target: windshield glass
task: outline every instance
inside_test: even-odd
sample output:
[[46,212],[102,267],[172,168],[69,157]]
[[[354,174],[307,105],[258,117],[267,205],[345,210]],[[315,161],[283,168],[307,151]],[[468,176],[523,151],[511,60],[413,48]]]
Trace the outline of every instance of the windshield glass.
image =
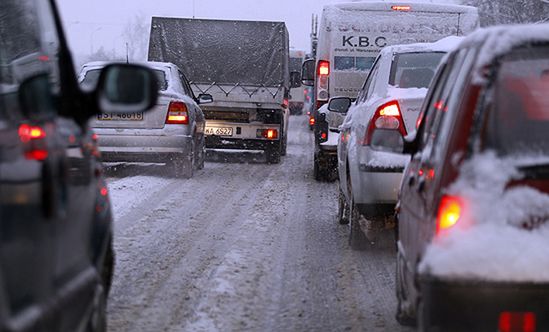
[[496,150],[503,155],[533,153],[549,153],[549,99],[549,47],[537,47],[533,48],[523,49],[504,59],[496,81],[495,93],[492,108],[487,120],[486,141],[487,146]]
[[375,57],[362,57],[340,56],[334,56],[334,70],[346,70],[350,71],[355,70],[365,71],[370,70],[375,60]]
[[[86,72],[84,77],[81,82],[82,86],[94,89],[97,84],[101,70],[102,69],[93,69]],[[163,91],[167,90],[168,84],[166,77],[165,72],[161,70],[152,70],[156,74],[159,86],[159,90]]]
[[429,85],[433,77],[437,67],[445,53],[441,52],[419,52],[417,53],[409,53],[397,54],[393,60],[389,82],[389,84],[401,88],[427,88]]

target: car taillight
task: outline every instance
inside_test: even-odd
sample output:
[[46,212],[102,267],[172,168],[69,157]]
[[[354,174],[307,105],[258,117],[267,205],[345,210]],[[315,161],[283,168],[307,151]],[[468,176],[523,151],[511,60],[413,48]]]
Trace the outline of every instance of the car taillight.
[[436,234],[439,234],[453,227],[463,218],[464,208],[464,202],[462,198],[455,196],[447,195],[443,195],[439,204],[436,222]]
[[402,116],[401,114],[399,105],[397,101],[392,101],[380,106],[376,111],[368,126],[363,142],[363,145],[369,145],[371,142],[373,133],[375,129],[383,129],[398,130],[403,137],[407,134]]
[[169,105],[166,121],[166,124],[189,124],[189,118],[187,108],[184,102],[172,101]]
[[329,98],[329,84],[330,66],[330,62],[325,60],[319,60],[317,67],[317,101],[327,101]]
[[35,126],[27,124],[21,124],[18,130],[18,134],[21,142],[25,144],[25,150],[24,154],[26,159],[33,160],[44,161],[48,156],[48,152],[46,144],[45,139],[47,135],[45,130],[39,126]]
[[391,6],[391,9],[397,11],[409,11],[411,10],[411,6],[399,5],[395,5]]
[[535,313],[531,312],[502,312],[499,317],[498,332],[536,332],[536,317]]
[[315,120],[314,116],[310,116],[309,119],[309,125],[312,126],[315,124]]
[[278,138],[278,130],[276,129],[258,129],[256,135],[259,138],[265,138],[270,140],[274,140]]
[[44,129],[38,126],[32,126],[28,124],[22,124],[19,128],[18,133],[21,141],[24,143],[30,142],[32,140],[41,139],[46,138],[46,133]]

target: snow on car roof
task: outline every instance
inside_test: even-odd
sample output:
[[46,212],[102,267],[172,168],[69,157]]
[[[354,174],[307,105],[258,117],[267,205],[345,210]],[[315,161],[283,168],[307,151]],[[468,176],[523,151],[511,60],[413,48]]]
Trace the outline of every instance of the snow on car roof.
[[383,49],[380,53],[401,53],[424,52],[449,52],[458,47],[465,37],[453,36],[449,36],[439,40],[435,42],[429,43],[425,43],[403,44],[388,46]]
[[526,25],[507,25],[491,27],[477,30],[465,38],[459,46],[461,48],[465,48],[480,45],[480,50],[476,62],[474,79],[476,83],[482,83],[485,79],[481,76],[480,69],[493,62],[498,57],[507,53],[516,47],[533,42],[549,42],[549,24],[530,24]]
[[391,7],[396,5],[401,6],[410,6],[412,11],[429,11],[455,13],[455,12],[466,13],[477,13],[477,9],[474,7],[461,5],[432,3],[408,1],[371,1],[366,2],[351,2],[326,5],[324,8],[325,13],[328,14],[331,12],[337,15],[338,12],[342,10],[347,11],[358,11],[362,10],[377,11],[392,11]]

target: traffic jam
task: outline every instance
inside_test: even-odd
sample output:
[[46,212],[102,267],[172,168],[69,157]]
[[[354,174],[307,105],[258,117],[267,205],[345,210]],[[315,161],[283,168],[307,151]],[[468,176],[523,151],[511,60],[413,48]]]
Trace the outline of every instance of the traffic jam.
[[[0,331],[405,331],[471,331],[530,332],[549,331],[549,3],[543,0],[335,1],[262,3],[245,0],[205,1],[180,8],[170,0],[156,7],[137,0],[138,19],[117,39],[129,38],[121,56],[99,35],[112,35],[117,24],[96,25],[76,18],[87,8],[90,19],[97,13],[122,20],[123,5],[88,4],[59,0],[2,0],[0,19]],[[252,18],[241,13],[239,6],[249,7]],[[91,31],[88,42],[77,29]]]

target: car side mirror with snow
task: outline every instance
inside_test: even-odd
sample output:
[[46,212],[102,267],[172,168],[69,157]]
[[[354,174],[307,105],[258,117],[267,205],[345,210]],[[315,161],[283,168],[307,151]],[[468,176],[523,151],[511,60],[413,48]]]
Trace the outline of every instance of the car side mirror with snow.
[[401,154],[405,152],[404,145],[405,147],[404,139],[399,131],[395,129],[374,129],[372,136],[370,145],[373,150]]
[[208,94],[200,94],[197,99],[197,103],[200,105],[212,103],[213,102],[213,98],[212,95]]
[[328,106],[328,110],[332,112],[338,113],[345,114],[347,113],[351,105],[352,101],[350,98],[346,97],[334,97],[330,99]]

